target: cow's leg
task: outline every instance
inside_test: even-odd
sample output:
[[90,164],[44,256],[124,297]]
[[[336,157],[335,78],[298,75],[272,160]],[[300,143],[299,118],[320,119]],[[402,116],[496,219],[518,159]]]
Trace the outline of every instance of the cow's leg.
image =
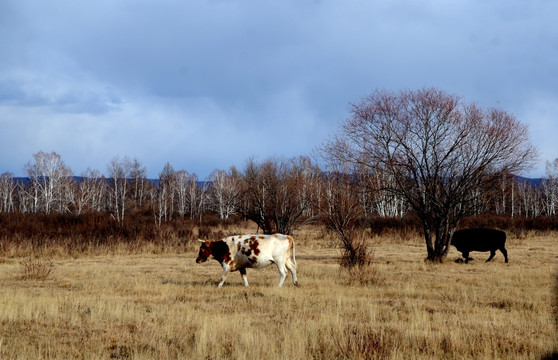
[[227,264],[223,263],[223,272],[221,277],[221,281],[218,286],[219,288],[222,287],[226,279],[230,273],[230,266]]
[[293,263],[290,258],[288,260],[287,258],[286,265],[287,268],[290,272],[292,277],[292,281],[295,286],[298,286],[296,271],[296,265],[294,264]]
[[246,273],[246,269],[244,268],[240,268],[239,271],[241,275],[242,279],[244,283],[244,286],[249,286]]
[[278,287],[281,287],[283,284],[285,280],[287,273],[287,269],[284,263],[276,262],[276,264],[280,274],[280,278],[279,282]]
[[467,263],[471,260],[475,260],[473,258],[469,257],[469,251],[464,251],[462,254],[463,258],[465,259],[465,263]]
[[500,250],[504,256],[505,258],[505,262],[508,263],[507,249],[506,251],[505,247],[502,246],[500,249]]
[[490,257],[485,261],[487,262],[491,261],[495,255],[496,253],[496,251],[494,250],[490,250]]

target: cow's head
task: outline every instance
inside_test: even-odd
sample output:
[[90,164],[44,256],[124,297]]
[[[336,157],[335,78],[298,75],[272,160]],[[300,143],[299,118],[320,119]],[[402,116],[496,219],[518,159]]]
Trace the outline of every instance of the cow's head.
[[208,258],[212,255],[212,251],[210,247],[210,241],[200,240],[198,241],[202,242],[202,243],[199,250],[198,256],[196,260],[196,263],[202,263],[208,260]]

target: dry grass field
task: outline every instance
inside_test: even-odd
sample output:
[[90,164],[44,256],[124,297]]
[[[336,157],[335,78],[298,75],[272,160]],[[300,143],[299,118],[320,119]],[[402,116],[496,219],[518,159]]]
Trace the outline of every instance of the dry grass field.
[[[338,264],[339,251],[331,238],[324,238],[320,231],[305,230],[295,236],[300,287],[295,288],[288,277],[283,288],[276,288],[278,273],[275,267],[248,271],[250,287],[244,288],[239,273],[232,273],[223,289],[216,288],[221,270],[216,261],[195,265],[196,249],[184,253],[120,252],[74,256],[53,255],[38,260],[0,257],[0,359],[11,359],[376,359],[539,359],[556,350],[556,274],[558,262],[558,238],[555,234],[508,240],[509,264],[505,264],[500,252],[491,263],[483,263],[489,253],[472,253],[477,260],[468,264],[453,262],[459,255],[453,248],[444,264],[424,263],[425,247],[419,239],[404,241],[388,238],[374,238],[374,266],[361,274],[363,282],[353,280]],[[44,278],[33,276],[32,271],[46,271]]]

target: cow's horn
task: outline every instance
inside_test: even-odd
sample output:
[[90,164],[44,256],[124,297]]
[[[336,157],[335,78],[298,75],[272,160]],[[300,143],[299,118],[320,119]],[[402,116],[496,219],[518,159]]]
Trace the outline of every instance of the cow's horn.
[[197,240],[200,242],[204,243],[207,241],[200,239]]

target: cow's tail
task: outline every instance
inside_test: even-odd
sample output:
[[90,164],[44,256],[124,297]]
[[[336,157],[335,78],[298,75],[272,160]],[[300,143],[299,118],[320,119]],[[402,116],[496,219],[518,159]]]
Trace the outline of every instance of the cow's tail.
[[288,236],[290,251],[290,258],[291,262],[295,268],[295,270],[297,266],[295,254],[295,246],[294,239],[290,236]]
[[290,270],[292,278],[292,281],[295,286],[299,286],[296,273],[297,271],[297,266],[295,252],[295,245],[294,240],[291,236],[287,236],[287,238],[289,242],[289,256],[286,260],[286,264],[288,269]]

